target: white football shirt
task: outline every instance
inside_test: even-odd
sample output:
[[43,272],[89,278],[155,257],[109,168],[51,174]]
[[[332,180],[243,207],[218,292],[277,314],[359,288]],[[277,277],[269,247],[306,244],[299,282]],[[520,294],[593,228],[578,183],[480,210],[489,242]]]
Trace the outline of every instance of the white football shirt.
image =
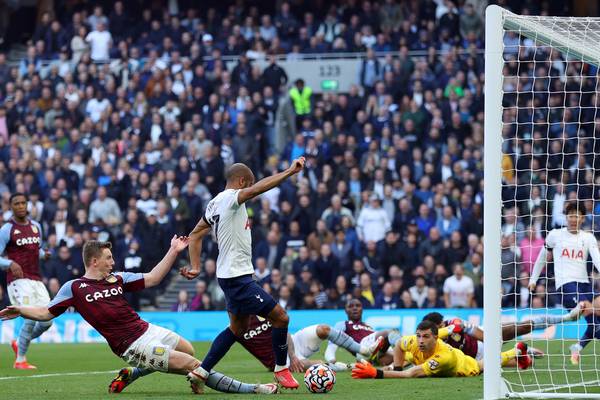
[[591,255],[594,266],[600,271],[600,254],[597,241],[594,235],[590,232],[580,231],[576,234],[570,233],[566,227],[559,229],[554,229],[550,231],[546,238],[546,247],[552,248],[554,264],[555,283],[557,289],[569,282],[578,282],[589,283],[589,278],[587,270],[587,265],[588,254]]
[[251,229],[245,204],[239,205],[238,200],[239,190],[226,189],[210,201],[207,206],[204,217],[205,221],[213,227],[218,243],[219,254],[217,260],[217,278],[231,278],[254,273],[251,259],[252,251]]

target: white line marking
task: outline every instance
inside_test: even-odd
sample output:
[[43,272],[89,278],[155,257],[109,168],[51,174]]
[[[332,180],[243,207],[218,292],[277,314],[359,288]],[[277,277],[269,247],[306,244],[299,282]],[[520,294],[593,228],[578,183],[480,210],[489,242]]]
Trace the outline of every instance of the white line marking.
[[564,389],[572,387],[584,386],[588,386],[594,384],[596,384],[600,381],[596,380],[592,380],[590,381],[578,382],[570,384],[567,384],[550,387],[545,388],[541,388],[537,390],[529,392],[530,393],[543,392],[547,392]]
[[113,370],[109,371],[100,371],[78,372],[46,374],[30,375],[16,376],[0,377],[0,380],[9,380],[29,378],[42,378],[60,376],[71,376],[88,375],[111,374],[117,373],[120,370]]

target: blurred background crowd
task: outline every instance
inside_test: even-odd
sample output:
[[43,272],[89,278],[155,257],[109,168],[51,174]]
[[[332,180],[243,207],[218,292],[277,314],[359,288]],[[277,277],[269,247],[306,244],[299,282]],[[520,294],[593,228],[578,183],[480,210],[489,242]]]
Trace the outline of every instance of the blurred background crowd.
[[[81,247],[86,239],[112,240],[118,270],[147,272],[161,259],[173,234],[186,234],[195,226],[209,200],[224,188],[224,169],[236,161],[250,165],[258,179],[284,169],[294,157],[307,156],[306,171],[247,205],[252,223],[253,254],[256,278],[287,309],[341,308],[349,296],[358,297],[366,308],[482,307],[483,163],[484,1],[443,0],[211,2],[173,1],[109,1],[99,2],[55,1],[53,7],[40,10],[21,59],[11,60],[7,53],[0,53],[0,220],[10,219],[8,196],[15,191],[29,194],[31,217],[43,223],[44,245],[53,255],[41,267],[52,295],[63,282],[82,275]],[[506,305],[545,307],[548,302],[543,283],[533,298],[526,289],[527,278],[549,224],[560,225],[565,217],[556,202],[579,190],[568,185],[545,186],[544,176],[523,192],[515,168],[529,171],[528,182],[532,181],[532,162],[550,162],[541,153],[563,153],[564,114],[557,115],[557,141],[535,154],[535,122],[527,135],[523,126],[547,115],[520,115],[513,107],[516,129],[506,131],[504,200],[511,202],[504,210],[502,267]],[[174,271],[158,290],[130,298],[137,309],[169,308],[176,311],[224,309],[224,298],[215,279],[216,242],[208,240],[203,247],[203,273],[190,289]],[[300,59],[326,53],[360,53],[360,71],[348,93],[316,93],[301,80],[290,80],[278,61]],[[565,70],[564,61],[557,52],[519,71],[533,86],[536,74],[550,81]],[[519,14],[564,14],[568,2],[498,1]],[[528,61],[536,57],[519,51],[523,42],[516,34],[505,37],[507,59]],[[567,182],[594,181],[576,164]],[[593,158],[585,158],[574,161],[592,166]],[[2,21],[0,33],[7,34],[8,21]],[[518,100],[505,95],[508,107]]]

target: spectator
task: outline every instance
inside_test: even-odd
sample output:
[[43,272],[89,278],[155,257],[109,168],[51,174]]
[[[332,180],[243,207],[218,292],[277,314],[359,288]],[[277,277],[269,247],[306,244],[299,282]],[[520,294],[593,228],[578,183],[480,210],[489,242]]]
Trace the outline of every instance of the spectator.
[[293,298],[292,297],[291,292],[288,286],[284,285],[280,288],[278,295],[279,299],[278,298],[278,303],[283,309],[287,310],[294,309],[296,308],[296,304]]
[[176,304],[175,304],[171,307],[171,311],[180,312],[191,311],[190,308],[188,301],[188,295],[187,291],[183,290],[180,290],[178,294],[178,299]]
[[443,289],[444,295],[444,300],[446,308],[467,308],[472,307],[472,304],[474,292],[474,283],[472,279],[464,275],[464,269],[462,265],[457,263],[453,268],[453,275],[449,277],[445,280]]
[[297,79],[294,83],[294,87],[290,88],[289,95],[293,104],[296,115],[296,127],[299,128],[304,117],[310,113],[312,109],[311,106],[312,89],[306,85],[303,79]]
[[452,207],[446,204],[443,209],[442,218],[437,219],[436,226],[440,233],[443,239],[449,239],[452,233],[459,230],[461,227],[460,220],[454,216],[454,211]]
[[444,302],[443,302],[438,293],[437,289],[434,287],[429,287],[427,291],[427,298],[425,302],[423,303],[423,307],[421,308],[444,308],[445,306]]
[[378,196],[373,193],[369,198],[369,205],[364,206],[360,212],[357,222],[357,232],[359,237],[362,242],[372,241],[377,242],[385,238],[385,233],[391,229],[391,221],[389,221],[387,214],[383,208],[381,208],[381,202]]
[[415,278],[415,285],[409,288],[409,292],[412,299],[414,301],[418,308],[422,308],[426,302],[429,290],[429,288],[426,284],[426,279],[424,275],[420,275]]
[[261,257],[260,257],[255,260],[255,266],[254,274],[261,285],[269,280],[271,273],[271,269],[267,268],[267,264],[265,258]]
[[387,310],[392,310],[400,307],[399,306],[400,301],[398,295],[394,293],[392,284],[390,282],[386,282],[383,286],[382,290],[377,296],[374,306],[375,308]]
[[196,282],[195,287],[196,291],[190,303],[189,307],[190,311],[196,311],[204,309],[204,297],[207,296],[210,302],[210,296],[206,293],[207,287],[206,282],[200,280]]
[[85,37],[85,41],[89,43],[91,51],[90,57],[93,61],[100,62],[105,62],[109,60],[109,53],[112,46],[112,38],[111,33],[105,30],[106,26],[103,22],[98,22],[91,32]]
[[[533,229],[530,227],[526,232],[525,237],[520,241],[519,246],[519,250],[521,257],[521,265],[520,270],[531,274],[535,261],[536,261],[541,250],[544,246],[544,239],[537,236]],[[514,255],[512,261],[514,264]]]
[[108,197],[106,187],[101,186],[97,189],[96,198],[90,205],[90,211],[88,219],[90,223],[96,223],[99,221],[109,226],[114,226],[120,224],[122,218],[120,209],[115,199]]

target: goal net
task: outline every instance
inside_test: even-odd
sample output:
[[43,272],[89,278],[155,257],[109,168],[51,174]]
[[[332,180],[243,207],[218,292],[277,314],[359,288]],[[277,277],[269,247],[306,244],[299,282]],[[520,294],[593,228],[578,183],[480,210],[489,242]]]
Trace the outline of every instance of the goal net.
[[[568,312],[561,308],[561,299],[555,286],[553,264],[548,261],[533,294],[527,288],[530,273],[550,229],[566,225],[564,206],[570,199],[585,204],[587,215],[583,228],[596,234],[595,204],[598,194],[600,158],[596,161],[600,148],[600,124],[598,89],[600,57],[600,18],[520,16],[496,6],[489,6],[486,13],[485,88],[485,134],[484,261],[485,271],[484,294],[484,399],[506,397],[571,398],[600,397],[600,348],[594,339],[582,350],[579,365],[571,364],[570,348],[585,332],[588,324],[584,318],[538,330],[518,338],[546,353],[527,370],[500,367],[500,351],[514,345],[514,341],[502,343],[500,322],[510,324],[532,319],[541,314],[559,315]],[[593,269],[588,268],[592,283]]]

